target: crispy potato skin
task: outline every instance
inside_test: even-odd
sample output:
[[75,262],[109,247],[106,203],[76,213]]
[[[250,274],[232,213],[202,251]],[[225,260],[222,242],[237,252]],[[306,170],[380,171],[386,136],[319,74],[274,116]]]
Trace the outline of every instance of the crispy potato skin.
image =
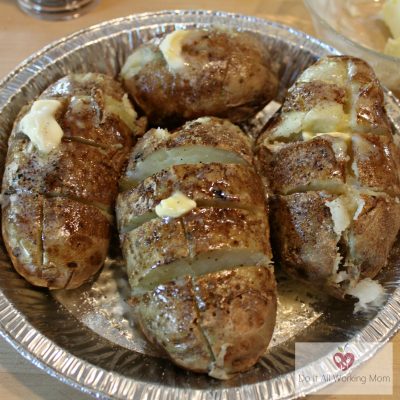
[[83,200],[101,205],[108,209],[116,197],[118,190],[118,169],[110,161],[107,154],[102,149],[78,142],[62,142],[56,151],[43,155],[33,149],[29,139],[24,139],[15,140],[7,155],[7,163],[3,179],[3,194],[24,192],[31,193],[33,192],[64,196]]
[[19,127],[19,121],[29,111],[29,107],[24,107],[17,119],[9,140],[9,147],[2,187],[3,202],[2,213],[2,229],[7,248],[16,270],[32,284],[52,289],[75,288],[84,283],[100,269],[108,251],[111,216],[107,214],[111,212],[118,190],[118,179],[122,168],[127,161],[129,151],[134,139],[129,123],[108,104],[123,104],[124,91],[121,86],[110,77],[99,74],[68,75],[48,88],[38,99],[56,99],[62,104],[55,116],[63,131],[63,137],[59,146],[47,154],[39,152]]
[[365,206],[349,232],[348,240],[350,252],[350,260],[355,264],[360,265],[360,269],[361,277],[367,277],[374,278],[386,263],[392,246],[395,240],[400,227],[400,204],[392,198],[388,196],[375,197],[363,195]]
[[[66,287],[70,289],[78,287],[96,273],[102,265],[108,253],[110,223],[108,218],[96,207],[70,200],[66,198],[45,198],[43,205],[43,228],[42,232],[43,244],[43,258],[44,264],[53,270],[56,276],[70,273]],[[57,284],[53,284],[54,288],[57,288]]]
[[259,170],[265,176],[271,191],[275,193],[285,194],[292,193],[301,188],[311,186],[315,181],[319,182],[328,181],[333,184],[340,185],[345,183],[346,165],[345,161],[337,157],[331,141],[322,137],[319,137],[313,140],[302,142],[297,142],[273,146],[263,146],[258,153]]
[[33,284],[41,286],[46,281],[42,277],[45,272],[42,267],[42,248],[41,244],[42,222],[42,210],[43,198],[41,195],[21,194],[11,194],[13,195],[3,197],[2,208],[2,233],[4,242],[9,255],[15,268],[18,273]]
[[213,30],[209,31],[193,30],[189,38],[182,45],[182,56],[188,64],[180,71],[171,71],[158,46],[162,38],[143,45],[137,51],[143,51],[144,47],[154,53],[153,60],[144,65],[133,77],[122,77],[127,90],[153,123],[162,126],[179,123],[202,116],[210,115],[228,119],[234,122],[244,121],[254,114],[276,95],[278,83],[276,75],[272,69],[272,64],[266,48],[257,36],[250,33]]
[[276,300],[276,287],[272,272],[268,268],[258,267],[247,267],[230,271],[223,271],[197,278],[196,289],[200,318],[199,323],[209,343],[215,358],[215,364],[210,372],[210,376],[219,377],[229,376],[248,369],[257,362],[261,355],[265,352],[272,335],[275,324],[275,318],[277,305]]
[[[386,264],[389,253],[400,227],[398,198],[400,194],[399,156],[400,150],[394,142],[389,120],[385,112],[383,91],[373,71],[364,61],[348,56],[331,56],[323,58],[302,73],[288,93],[281,110],[257,141],[257,165],[271,194],[271,233],[275,257],[287,271],[300,279],[327,290],[336,297],[344,297],[346,289],[366,277],[374,278]],[[324,123],[329,120],[329,129]]]
[[179,280],[160,285],[142,297],[136,309],[139,325],[149,341],[166,353],[177,365],[196,372],[207,372],[210,365],[213,361],[213,357],[206,340],[198,324],[199,314],[194,290],[191,277],[184,277]]
[[174,362],[183,367],[198,372],[205,372],[214,377],[221,379],[226,379],[237,373],[248,369],[255,364],[265,351],[271,338],[275,323],[277,302],[276,301],[276,282],[270,269],[263,267],[248,266],[228,271],[222,271],[205,275],[198,278],[184,278],[159,286],[141,298],[137,311],[144,333],[151,342],[161,347]]

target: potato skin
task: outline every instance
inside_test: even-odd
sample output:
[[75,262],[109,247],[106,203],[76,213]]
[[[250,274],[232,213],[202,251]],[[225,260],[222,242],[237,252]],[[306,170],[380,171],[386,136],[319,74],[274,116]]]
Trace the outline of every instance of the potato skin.
[[389,196],[382,196],[376,197],[364,195],[362,197],[366,204],[357,219],[354,221],[346,239],[348,243],[349,251],[349,261],[360,266],[360,273],[362,278],[374,278],[386,264],[389,254],[400,228],[400,204],[396,200]]
[[286,270],[296,277],[306,281],[309,280],[321,286],[326,284],[332,273],[337,257],[337,236],[334,231],[332,218],[329,209],[325,205],[326,201],[331,201],[336,197],[326,192],[308,192],[306,193],[296,193],[286,196],[275,196],[271,202],[271,225],[274,229],[272,236],[274,255],[284,266]]
[[195,293],[192,282],[192,278],[187,276],[175,281],[158,286],[152,291],[142,296],[135,310],[139,324],[147,339],[170,357],[177,365],[195,372],[207,372],[210,364],[214,361],[206,340],[198,324],[199,316]]
[[[108,250],[111,218],[110,213],[117,194],[119,173],[127,161],[129,150],[135,139],[131,128],[135,125],[134,110],[127,113],[122,107],[125,95],[121,86],[109,76],[88,73],[67,76],[50,86],[38,99],[56,99],[62,104],[55,117],[63,131],[62,141],[58,147],[47,154],[39,152],[26,135],[20,130],[19,121],[29,110],[29,106],[23,108],[15,123],[10,138],[2,189],[3,202],[2,209],[2,230],[7,249],[17,271],[32,284],[53,289],[76,288],[93,276],[102,266]],[[122,106],[121,111],[116,111],[115,104]]]
[[272,69],[272,62],[264,45],[256,35],[245,32],[214,30],[192,30],[189,37],[184,42],[182,48],[182,56],[188,64],[180,71],[171,71],[159,48],[162,39],[156,39],[141,46],[136,52],[148,51],[153,53],[153,60],[147,63],[133,76],[121,75],[125,86],[132,97],[149,118],[155,126],[176,125],[185,121],[203,116],[216,116],[236,122],[244,121],[254,114],[276,95],[278,83],[276,75]]
[[346,175],[346,162],[335,154],[332,141],[327,138],[319,137],[308,141],[301,141],[261,147],[257,157],[260,172],[265,178],[269,188],[273,193],[286,194],[292,193],[304,188],[310,187],[316,182],[325,182],[329,181],[331,185],[341,185],[345,183]]
[[143,331],[149,340],[164,349],[169,357],[177,364],[193,371],[207,373],[211,376],[220,379],[227,379],[239,372],[247,370],[256,363],[266,350],[273,333],[275,323],[277,303],[276,296],[276,284],[271,270],[264,267],[247,266],[228,271],[222,271],[205,275],[197,278],[185,278],[159,286],[140,300],[137,311]]

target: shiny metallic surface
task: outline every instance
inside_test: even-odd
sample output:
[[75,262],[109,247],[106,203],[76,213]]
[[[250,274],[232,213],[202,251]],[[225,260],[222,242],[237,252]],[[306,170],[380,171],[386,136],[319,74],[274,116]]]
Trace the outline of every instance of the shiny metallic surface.
[[[211,399],[289,399],[321,389],[311,382],[296,392],[294,382],[294,351],[295,341],[350,341],[360,363],[373,355],[369,347],[363,347],[362,341],[378,341],[375,351],[398,330],[400,318],[400,244],[396,244],[387,267],[378,276],[388,295],[384,305],[367,313],[354,315],[352,305],[319,295],[312,290],[278,274],[279,307],[277,324],[270,348],[262,359],[253,369],[228,381],[217,381],[202,375],[186,372],[174,366],[146,343],[137,328],[126,301],[129,291],[116,239],[105,268],[93,281],[76,290],[51,292],[30,286],[13,269],[2,245],[0,249],[0,333],[23,355],[45,371],[63,381],[98,398],[206,400]],[[95,71],[116,75],[129,52],[143,41],[174,29],[223,25],[260,34],[273,55],[274,67],[279,71],[280,89],[277,101],[281,102],[286,91],[300,72],[318,57],[335,52],[331,47],[290,28],[256,18],[218,12],[198,11],[169,11],[156,13],[135,15],[104,23],[77,33],[47,47],[26,61],[0,83],[0,165],[4,168],[8,137],[14,120],[21,107],[36,97],[50,84],[67,73]],[[400,123],[400,103],[387,91],[386,99],[391,120],[398,130]],[[311,358],[306,368],[310,375],[331,367]]]

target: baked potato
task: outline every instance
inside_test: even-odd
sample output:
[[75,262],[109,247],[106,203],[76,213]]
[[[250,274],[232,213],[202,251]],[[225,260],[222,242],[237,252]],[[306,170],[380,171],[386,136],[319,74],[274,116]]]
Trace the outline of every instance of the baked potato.
[[121,71],[121,77],[128,92],[155,126],[170,126],[203,116],[215,116],[228,119],[234,122],[244,121],[253,115],[276,95],[278,84],[272,61],[264,44],[255,34],[224,29],[203,30],[199,29],[175,31],[140,46],[128,57]]
[[23,109],[17,119],[10,137],[2,188],[2,229],[4,241],[15,268],[23,277],[33,284],[54,289],[78,287],[98,271],[107,255],[114,202],[118,192],[118,180],[138,130],[136,123],[137,115],[121,86],[109,76],[89,73],[66,76],[52,85],[32,104]]
[[[166,353],[177,365],[221,379],[229,378],[232,374],[249,369],[265,351],[272,336],[276,314],[276,286],[272,269],[267,212],[262,183],[254,168],[250,141],[239,128],[227,121],[206,117],[188,123],[175,131],[152,129],[143,136],[133,150],[127,170],[122,179],[124,189],[118,196],[116,211],[122,249],[132,290],[133,302],[140,325],[147,338]],[[176,151],[176,157],[167,156],[170,151]]]
[[329,56],[321,59],[302,73],[293,87],[289,89],[287,97],[281,109],[258,139],[256,145],[258,167],[271,195],[271,227],[274,255],[285,270],[301,279],[329,290],[333,295],[342,298],[349,294],[355,296],[360,282],[364,279],[374,278],[385,265],[390,251],[400,227],[400,175],[400,150],[394,142],[391,126],[385,111],[383,91],[371,68],[363,61],[349,56]]

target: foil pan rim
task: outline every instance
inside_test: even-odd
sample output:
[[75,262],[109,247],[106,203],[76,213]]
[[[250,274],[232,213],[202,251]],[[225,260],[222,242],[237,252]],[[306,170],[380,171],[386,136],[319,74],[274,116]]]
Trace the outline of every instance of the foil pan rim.
[[[327,384],[310,384],[300,392],[294,393],[294,372],[279,376],[268,381],[245,385],[235,388],[226,388],[214,391],[195,389],[172,388],[135,380],[92,364],[75,356],[49,339],[31,324],[27,319],[9,300],[4,292],[0,289],[0,334],[22,355],[34,364],[52,376],[86,393],[105,398],[132,398],[139,399],[144,396],[148,399],[156,399],[171,398],[205,400],[217,398],[222,399],[261,398],[290,399],[317,391]],[[39,68],[38,62],[51,63],[57,60],[47,54],[60,47],[66,47],[73,52],[75,44],[74,40],[83,36],[95,41],[117,32],[134,28],[128,24],[136,21],[136,28],[144,27],[146,22],[159,18],[162,23],[175,24],[175,18],[183,19],[182,23],[193,23],[198,16],[226,19],[230,18],[253,22],[265,27],[270,27],[293,36],[293,40],[300,37],[307,43],[307,50],[327,54],[339,54],[335,49],[311,36],[280,24],[259,18],[232,13],[204,10],[172,10],[135,14],[104,22],[79,31],[52,43],[35,53],[20,64],[0,82],[0,115],[12,100],[13,94],[23,84],[34,78],[36,73],[35,66]],[[388,341],[400,327],[400,288],[397,287],[390,299],[377,316],[349,342],[357,346],[357,341],[378,341],[373,350],[367,353],[360,348],[361,362],[365,361],[374,355],[376,351]],[[386,92],[387,99],[392,107],[400,114],[400,103],[395,100],[390,93]],[[319,371],[318,359],[305,367],[312,371]]]

